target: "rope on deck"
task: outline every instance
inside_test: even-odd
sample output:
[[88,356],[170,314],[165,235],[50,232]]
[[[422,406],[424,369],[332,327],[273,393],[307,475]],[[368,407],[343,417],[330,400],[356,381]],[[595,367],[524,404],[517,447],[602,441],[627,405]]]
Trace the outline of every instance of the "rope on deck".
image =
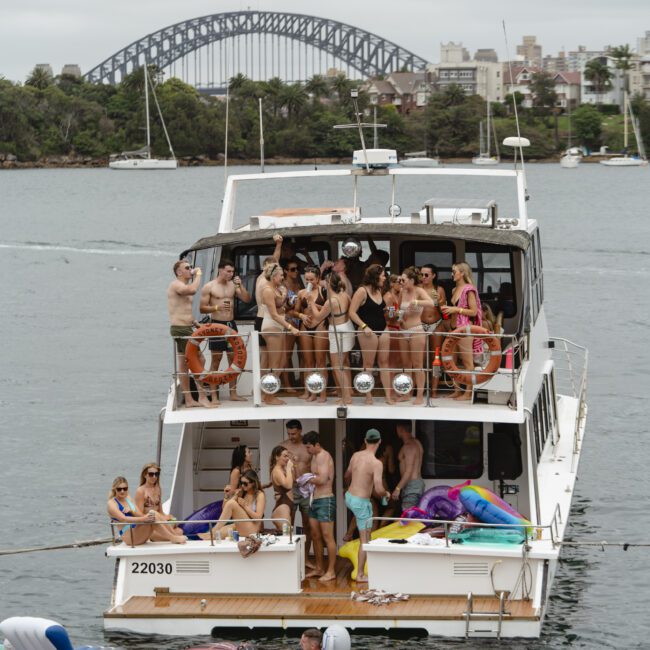
[[52,545],[26,548],[10,549],[0,549],[0,556],[36,552],[88,547],[105,544],[113,542],[112,537],[100,539],[76,541],[68,544]]

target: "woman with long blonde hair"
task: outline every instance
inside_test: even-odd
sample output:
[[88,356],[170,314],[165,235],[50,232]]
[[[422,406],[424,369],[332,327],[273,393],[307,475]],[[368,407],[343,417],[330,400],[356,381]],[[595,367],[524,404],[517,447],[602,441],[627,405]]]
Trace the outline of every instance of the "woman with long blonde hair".
[[[140,474],[140,484],[136,491],[135,498],[136,507],[143,512],[155,511],[156,515],[156,521],[174,521],[175,519],[172,515],[164,513],[162,509],[162,496],[160,482],[160,476],[161,470],[157,463],[151,462],[144,465]],[[170,530],[177,535],[183,535],[183,530],[175,526]]]
[[[452,275],[455,285],[451,298],[451,305],[446,305],[441,308],[443,312],[452,317],[452,329],[469,325],[482,326],[482,318],[480,297],[476,288],[473,283],[472,270],[468,263],[463,262],[452,265]],[[474,369],[474,362],[473,355],[482,353],[482,339],[469,336],[462,336],[458,344],[458,348],[464,368],[471,373]],[[463,391],[456,383],[455,390],[451,397],[458,400],[471,400],[472,396],[471,386],[467,385]]]

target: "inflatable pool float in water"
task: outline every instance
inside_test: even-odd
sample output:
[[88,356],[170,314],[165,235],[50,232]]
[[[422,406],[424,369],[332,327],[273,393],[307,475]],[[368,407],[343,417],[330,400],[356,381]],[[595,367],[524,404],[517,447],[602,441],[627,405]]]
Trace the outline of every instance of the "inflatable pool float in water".
[[[0,622],[0,638],[5,637],[5,644],[0,644],[0,648],[7,650],[75,650],[65,628],[55,621],[42,618],[26,616],[15,616]],[[102,650],[101,648],[94,646],[80,646],[76,650]]]

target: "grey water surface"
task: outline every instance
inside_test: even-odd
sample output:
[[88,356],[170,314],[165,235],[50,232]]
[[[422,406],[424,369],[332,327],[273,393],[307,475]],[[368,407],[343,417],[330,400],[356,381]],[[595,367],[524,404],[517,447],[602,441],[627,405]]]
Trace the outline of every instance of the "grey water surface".
[[[140,466],[155,455],[157,415],[167,396],[171,364],[165,296],[176,254],[201,237],[216,232],[223,188],[223,169],[186,168],[173,172],[115,172],[104,169],[0,171],[0,267],[5,271],[0,291],[0,548],[54,544],[108,536],[105,501],[113,477],[124,473],[134,487]],[[529,213],[540,220],[545,271],[545,307],[552,335],[569,338],[590,348],[588,425],[569,531],[569,538],[650,543],[647,484],[649,396],[650,276],[650,170],[637,168],[617,169],[585,164],[575,170],[562,170],[559,165],[528,165]],[[650,548],[566,548],[557,575],[550,609],[541,640],[503,642],[510,648],[650,648]],[[50,617],[66,625],[77,646],[83,643],[138,649],[150,648],[183,649],[207,640],[108,636],[103,633],[101,615],[109,602],[114,566],[99,547],[0,557],[0,620],[13,614]],[[498,642],[353,635],[354,648],[399,648],[498,647]],[[169,428],[164,443],[163,491],[169,487],[179,431]],[[270,638],[241,633],[264,649],[297,648],[297,638],[273,634]],[[417,187],[417,196],[427,198],[427,187]]]

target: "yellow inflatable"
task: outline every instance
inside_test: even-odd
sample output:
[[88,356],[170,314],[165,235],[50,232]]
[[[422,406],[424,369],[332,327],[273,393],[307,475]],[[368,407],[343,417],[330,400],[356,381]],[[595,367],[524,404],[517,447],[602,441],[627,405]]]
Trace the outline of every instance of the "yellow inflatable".
[[[400,522],[395,522],[371,533],[371,539],[383,538],[394,539],[402,539],[407,538],[415,534],[424,528],[425,524],[418,522],[413,522],[403,526]],[[338,555],[351,561],[353,568],[351,573],[351,577],[354,581],[357,575],[358,567],[357,568],[359,546],[360,540],[356,539],[345,543],[338,551]]]

